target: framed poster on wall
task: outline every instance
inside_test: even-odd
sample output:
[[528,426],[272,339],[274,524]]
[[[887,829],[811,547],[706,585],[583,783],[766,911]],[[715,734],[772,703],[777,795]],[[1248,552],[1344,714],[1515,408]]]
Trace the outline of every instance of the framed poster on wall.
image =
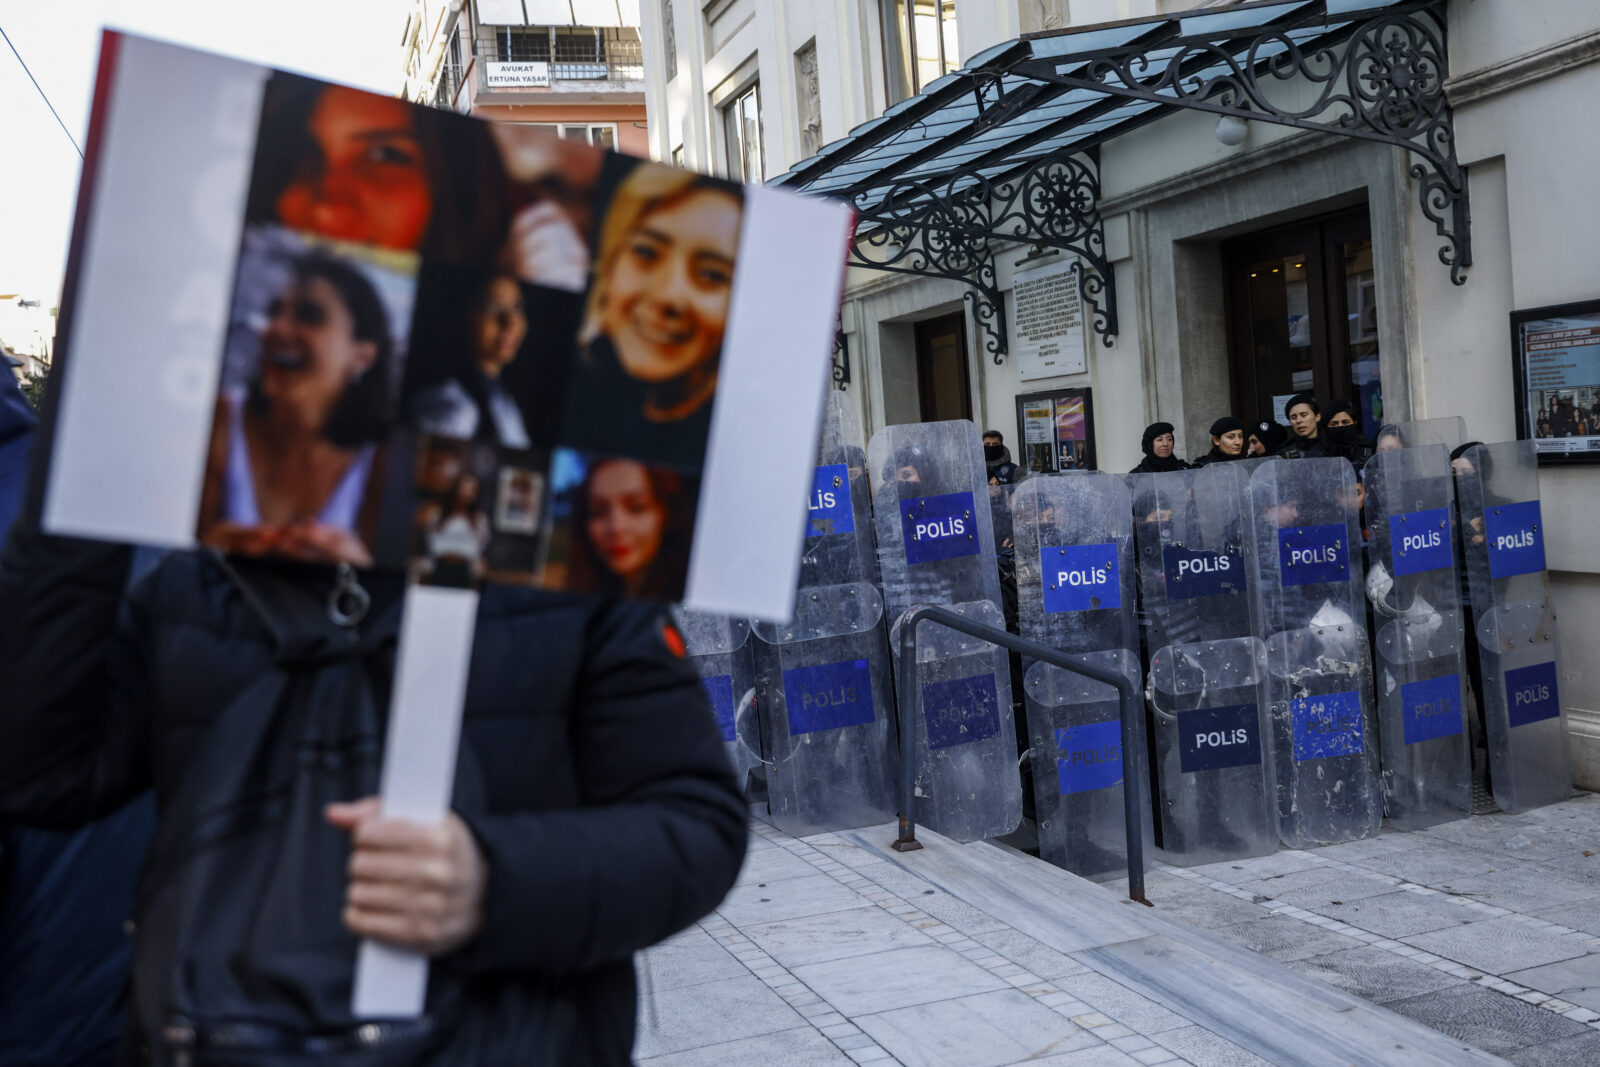
[[1058,389],[1018,395],[1016,399],[1020,448],[1015,460],[1031,473],[1053,473],[1075,470],[1098,470],[1095,448],[1091,387]]
[[1510,317],[1516,385],[1517,438],[1535,440],[1540,466],[1600,462],[1600,299],[1512,312]]

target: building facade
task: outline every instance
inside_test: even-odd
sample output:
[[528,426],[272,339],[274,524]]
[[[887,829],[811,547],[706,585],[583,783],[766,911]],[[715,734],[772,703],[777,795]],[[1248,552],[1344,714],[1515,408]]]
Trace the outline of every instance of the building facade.
[[[1588,189],[1600,166],[1600,143],[1582,134],[1584,113],[1600,95],[1600,7],[1557,0],[1326,0],[1326,18],[1416,17],[1435,27],[1449,70],[1439,80],[1453,117],[1451,149],[1471,199],[1422,195],[1439,172],[1393,141],[1175,107],[1143,118],[1078,158],[1093,169],[1097,273],[1116,279],[1099,309],[1085,301],[1082,349],[1054,362],[1022,358],[1013,276],[1073,255],[1047,243],[987,239],[989,308],[967,278],[851,268],[841,318],[845,347],[834,372],[858,403],[868,434],[887,424],[962,416],[1003,432],[1020,459],[1044,471],[1084,465],[1125,472],[1140,460],[1140,428],[1158,419],[1178,426],[1179,454],[1193,459],[1209,448],[1208,427],[1217,416],[1280,417],[1283,399],[1302,390],[1354,400],[1370,434],[1383,422],[1462,416],[1468,441],[1502,442],[1518,437],[1518,385],[1508,324],[1511,312],[1600,299],[1600,275],[1584,253],[1600,230]],[[697,169],[824,192],[830,175],[848,191],[849,157],[898,116],[913,116],[930,95],[976,94],[973,121],[1002,123],[1039,101],[957,72],[989,63],[1020,35],[1071,32],[1104,23],[1104,41],[1136,41],[1147,20],[1184,13],[1211,27],[1296,18],[1310,5],[1151,0],[641,0],[652,156]],[[1579,784],[1600,789],[1600,561],[1589,525],[1600,501],[1600,465],[1540,468],[1548,564],[1564,640],[1561,697],[1571,719]],[[1030,406],[1082,403],[1081,442],[1026,446]],[[1320,84],[1311,65],[1283,80],[1288,97],[1311,101]],[[912,163],[915,137],[943,134],[934,116],[899,133]],[[1580,384],[1579,406],[1599,400],[1600,381]],[[1084,111],[1077,128],[1090,130],[1098,112]]]
[[488,119],[548,127],[562,136],[641,156],[648,152],[638,0],[413,0],[404,29],[405,77],[402,94],[406,99]]

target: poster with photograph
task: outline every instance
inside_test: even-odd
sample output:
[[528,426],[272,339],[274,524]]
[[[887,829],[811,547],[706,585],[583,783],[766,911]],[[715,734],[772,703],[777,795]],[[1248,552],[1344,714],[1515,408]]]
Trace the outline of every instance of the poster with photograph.
[[1018,420],[1023,449],[1019,462],[1031,473],[1053,473],[1098,469],[1094,445],[1092,390],[1088,387],[1020,395],[1016,399]]
[[407,571],[419,582],[470,589],[485,580],[660,600],[772,618],[787,615],[804,519],[793,511],[809,475],[851,217],[848,208],[622,156],[526,126],[491,122],[139,38],[108,32],[104,41],[59,348],[64,380],[54,425],[45,524],[56,532]]
[[1511,319],[1518,388],[1518,437],[1535,441],[1540,464],[1600,463],[1600,300],[1514,312]]

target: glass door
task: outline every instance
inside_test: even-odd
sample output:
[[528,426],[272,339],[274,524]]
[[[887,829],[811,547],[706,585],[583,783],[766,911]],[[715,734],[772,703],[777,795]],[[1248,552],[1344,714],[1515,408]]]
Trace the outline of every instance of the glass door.
[[1296,393],[1310,392],[1324,405],[1336,398],[1349,398],[1362,413],[1363,433],[1374,436],[1382,421],[1382,397],[1370,228],[1365,208],[1235,239],[1223,245],[1234,413],[1243,419],[1272,418],[1286,425],[1285,404]]

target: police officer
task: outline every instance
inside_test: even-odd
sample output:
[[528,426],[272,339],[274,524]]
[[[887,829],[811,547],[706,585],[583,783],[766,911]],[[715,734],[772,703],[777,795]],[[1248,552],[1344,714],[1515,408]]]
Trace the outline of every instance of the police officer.
[[1202,467],[1215,462],[1225,462],[1245,458],[1245,432],[1243,422],[1234,416],[1228,415],[1216,420],[1210,428],[1212,447],[1208,453],[1197,460],[1192,466]]

